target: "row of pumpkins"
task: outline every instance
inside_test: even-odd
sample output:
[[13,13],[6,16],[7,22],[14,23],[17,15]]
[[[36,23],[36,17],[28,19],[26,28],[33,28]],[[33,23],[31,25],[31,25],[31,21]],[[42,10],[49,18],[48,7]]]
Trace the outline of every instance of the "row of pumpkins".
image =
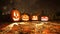
[[[25,14],[21,16],[19,11],[17,10],[12,10],[11,12],[11,16],[14,22],[15,21],[19,21],[22,16],[22,20],[24,21],[28,21],[29,20],[29,16],[26,14]],[[41,21],[48,21],[48,17],[46,16],[42,16],[41,19]],[[32,20],[38,20],[38,16],[34,15],[33,17],[32,15]]]

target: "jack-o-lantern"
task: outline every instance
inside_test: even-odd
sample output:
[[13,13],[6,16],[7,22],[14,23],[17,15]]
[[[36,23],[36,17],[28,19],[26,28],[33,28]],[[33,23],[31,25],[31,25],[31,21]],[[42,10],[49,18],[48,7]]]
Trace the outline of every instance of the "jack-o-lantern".
[[22,20],[24,21],[28,21],[29,20],[29,16],[27,14],[23,14],[25,15],[22,15]]
[[32,20],[38,20],[38,16],[32,16]]
[[12,10],[11,12],[11,16],[14,21],[19,21],[20,19],[20,12],[17,10]]
[[48,21],[49,18],[46,16],[42,16],[41,19],[41,21]]

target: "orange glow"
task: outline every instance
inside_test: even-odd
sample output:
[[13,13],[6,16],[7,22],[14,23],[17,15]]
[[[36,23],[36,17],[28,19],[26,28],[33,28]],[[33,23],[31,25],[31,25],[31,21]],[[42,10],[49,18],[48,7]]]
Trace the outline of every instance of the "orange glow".
[[31,30],[29,26],[24,26],[23,29],[24,32],[30,32]]
[[18,25],[13,25],[12,30],[13,31],[17,31],[19,29]]
[[13,20],[15,21],[19,21],[20,19],[20,12],[17,10],[12,10],[11,15]]
[[46,16],[42,16],[41,19],[41,21],[48,21],[48,17]]
[[32,16],[32,20],[38,20],[38,16]]
[[23,15],[22,16],[22,20],[24,21],[28,21],[29,20],[29,16],[25,14]]

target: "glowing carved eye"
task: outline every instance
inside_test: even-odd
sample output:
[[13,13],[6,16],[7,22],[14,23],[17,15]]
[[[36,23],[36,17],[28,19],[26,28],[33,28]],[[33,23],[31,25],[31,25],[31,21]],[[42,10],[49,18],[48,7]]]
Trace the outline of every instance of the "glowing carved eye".
[[47,18],[49,17],[44,17]]

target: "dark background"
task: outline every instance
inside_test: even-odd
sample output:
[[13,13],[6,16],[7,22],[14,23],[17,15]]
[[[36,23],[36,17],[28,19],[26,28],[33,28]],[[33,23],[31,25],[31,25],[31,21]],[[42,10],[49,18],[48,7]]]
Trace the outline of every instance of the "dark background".
[[38,15],[39,17],[43,16],[47,16],[51,19],[49,20],[60,20],[60,0],[0,0],[0,21],[10,21],[11,20],[10,15],[11,10],[14,8],[18,9],[21,13],[25,13],[24,12],[29,14],[32,15],[30,14],[34,15]]

